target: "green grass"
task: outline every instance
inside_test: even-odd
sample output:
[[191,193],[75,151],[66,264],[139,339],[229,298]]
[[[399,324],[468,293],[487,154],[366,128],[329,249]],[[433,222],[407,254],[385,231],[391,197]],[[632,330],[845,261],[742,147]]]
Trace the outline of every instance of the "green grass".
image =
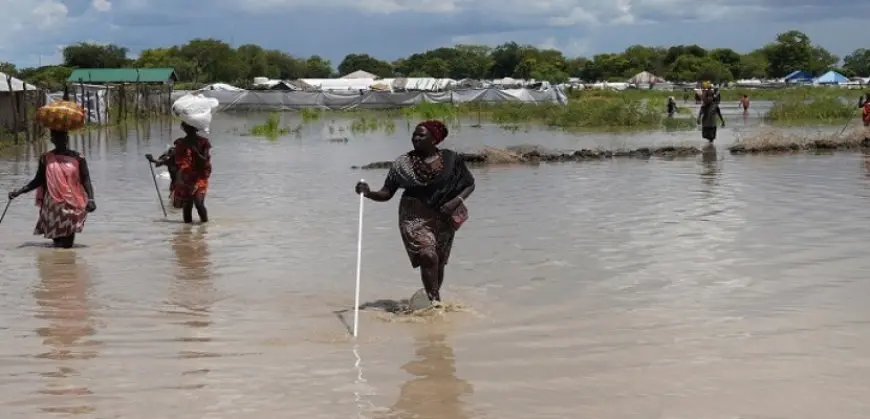
[[[573,130],[591,130],[606,131],[637,130],[694,128],[694,122],[690,119],[668,119],[665,110],[666,100],[657,98],[640,100],[624,97],[593,97],[570,101],[568,105],[519,103],[513,102],[492,104],[485,103],[445,104],[425,103],[406,108],[386,110],[354,110],[349,113],[358,115],[351,126],[354,131],[370,131],[378,129],[393,129],[395,124],[393,121],[403,119],[409,122],[432,119],[440,120],[457,130],[460,126],[460,119],[494,123],[506,129],[516,131],[520,125],[543,125],[558,129]],[[691,114],[690,109],[681,109],[680,113]]]
[[[854,98],[856,102],[861,91],[852,91],[834,87],[827,87],[799,86],[792,87],[756,89],[742,87],[724,88],[719,91],[723,101],[737,101],[745,94],[752,100],[763,100],[778,101],[791,99],[796,100],[811,100],[823,98]],[[605,90],[575,90],[569,92],[569,98],[576,99],[595,97],[607,97],[611,98],[626,97],[638,100],[646,98],[660,98],[665,99],[670,96],[674,96],[678,103],[683,102],[684,90],[678,90],[672,91],[629,89],[621,91]],[[694,91],[690,89],[689,94],[689,100],[694,101]]]
[[250,134],[254,136],[265,137],[269,139],[275,139],[279,137],[290,133],[290,129],[280,125],[281,115],[279,112],[272,112],[265,122],[254,126],[250,128]]
[[765,117],[774,124],[785,125],[816,124],[843,124],[858,115],[858,110],[855,104],[843,102],[836,98],[823,97],[807,102],[802,100],[792,99],[776,102]]

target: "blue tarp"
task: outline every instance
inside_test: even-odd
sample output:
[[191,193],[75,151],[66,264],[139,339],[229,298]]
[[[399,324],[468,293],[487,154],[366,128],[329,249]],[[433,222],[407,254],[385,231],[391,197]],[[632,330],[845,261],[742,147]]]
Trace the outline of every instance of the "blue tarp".
[[812,81],[813,78],[811,73],[803,70],[797,70],[790,73],[784,77],[785,82],[789,83],[806,82]]
[[819,77],[815,79],[815,83],[820,84],[839,84],[848,83],[849,79],[841,74],[834,71],[828,71],[828,72]]

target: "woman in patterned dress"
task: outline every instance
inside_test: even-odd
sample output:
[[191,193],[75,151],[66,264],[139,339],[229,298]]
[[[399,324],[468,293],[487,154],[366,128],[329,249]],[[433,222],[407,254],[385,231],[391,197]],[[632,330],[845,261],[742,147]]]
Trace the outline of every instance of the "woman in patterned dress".
[[429,120],[417,125],[412,136],[413,150],[398,157],[391,166],[382,188],[378,191],[371,191],[367,183],[359,182],[355,188],[356,193],[374,201],[383,202],[390,200],[400,188],[404,189],[399,206],[399,228],[404,245],[413,268],[420,268],[421,278],[428,297],[433,302],[441,302],[440,290],[443,284],[445,266],[449,259],[455,233],[468,216],[464,202],[475,189],[475,179],[467,167],[461,155],[451,150],[436,147],[448,136],[448,129],[441,121]]
[[175,198],[181,201],[184,223],[192,223],[192,211],[194,206],[202,223],[208,222],[208,215],[204,202],[207,192],[209,179],[212,169],[210,159],[211,144],[208,139],[199,135],[198,129],[186,123],[182,122],[181,126],[187,136],[177,139],[174,143],[174,157],[177,170],[177,178],[174,189]]
[[34,235],[42,235],[46,238],[52,239],[55,247],[70,248],[74,245],[75,234],[83,231],[87,213],[93,212],[96,208],[93,189],[86,160],[81,154],[68,148],[69,142],[68,132],[51,130],[51,140],[55,147],[40,157],[38,170],[34,178],[26,186],[9,193],[9,200],[37,189],[36,204],[40,208],[38,221],[34,231]]

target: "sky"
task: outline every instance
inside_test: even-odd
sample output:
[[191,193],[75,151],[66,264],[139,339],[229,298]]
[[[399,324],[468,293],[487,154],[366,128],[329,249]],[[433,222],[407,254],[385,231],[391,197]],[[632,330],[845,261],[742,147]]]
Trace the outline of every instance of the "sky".
[[4,9],[0,16],[0,59],[24,67],[60,63],[62,46],[78,42],[112,43],[127,47],[134,57],[141,49],[181,44],[195,37],[217,38],[238,46],[249,42],[285,51],[297,56],[321,55],[336,66],[347,53],[366,53],[390,61],[416,52],[459,43],[497,45],[509,41],[562,50],[569,57],[621,51],[633,44],[655,45],[698,44],[707,48],[728,47],[745,53],[773,40],[777,33],[793,29],[804,31],[815,42],[841,57],[860,47],[868,47],[864,33],[870,25],[870,0],[726,0],[710,1],[670,0],[205,0],[0,0]]

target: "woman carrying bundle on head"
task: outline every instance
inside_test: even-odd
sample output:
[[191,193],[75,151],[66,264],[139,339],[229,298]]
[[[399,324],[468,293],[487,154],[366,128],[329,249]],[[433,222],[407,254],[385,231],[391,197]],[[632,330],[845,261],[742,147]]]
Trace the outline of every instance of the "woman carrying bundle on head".
[[50,138],[55,148],[41,155],[35,177],[24,187],[9,193],[9,200],[37,189],[36,204],[40,209],[38,221],[34,230],[34,235],[42,235],[46,238],[52,239],[55,247],[69,248],[73,246],[76,234],[83,231],[87,213],[92,212],[96,209],[92,184],[86,159],[76,151],[69,149],[69,131],[84,127],[84,109],[76,103],[67,101],[57,101],[38,109],[35,118],[37,122],[50,130]]
[[184,223],[192,223],[192,212],[195,207],[202,223],[208,222],[208,216],[204,201],[207,193],[211,171],[211,144],[209,139],[200,135],[200,131],[208,134],[212,116],[212,109],[218,106],[218,100],[211,98],[207,98],[201,95],[188,94],[176,100],[172,108],[174,114],[182,119],[181,127],[185,136],[174,141],[174,160],[177,171],[177,178],[173,189],[174,197],[182,207]]
[[176,140],[174,144],[174,160],[178,171],[175,185],[173,189],[174,197],[182,207],[184,223],[192,223],[192,213],[194,206],[202,223],[208,222],[207,210],[204,203],[208,188],[210,175],[212,170],[210,156],[211,144],[208,139],[199,135],[198,129],[182,121],[181,127],[187,135]]
[[475,189],[475,179],[467,167],[461,155],[451,150],[437,147],[448,136],[448,129],[441,121],[429,120],[417,125],[412,135],[413,150],[401,155],[394,161],[380,190],[373,192],[365,182],[359,182],[355,188],[356,193],[378,202],[390,201],[400,187],[404,190],[399,205],[399,228],[402,240],[413,268],[420,268],[421,278],[429,300],[436,303],[441,301],[440,291],[444,280],[444,270],[451,252],[455,232],[468,217],[465,201]]

